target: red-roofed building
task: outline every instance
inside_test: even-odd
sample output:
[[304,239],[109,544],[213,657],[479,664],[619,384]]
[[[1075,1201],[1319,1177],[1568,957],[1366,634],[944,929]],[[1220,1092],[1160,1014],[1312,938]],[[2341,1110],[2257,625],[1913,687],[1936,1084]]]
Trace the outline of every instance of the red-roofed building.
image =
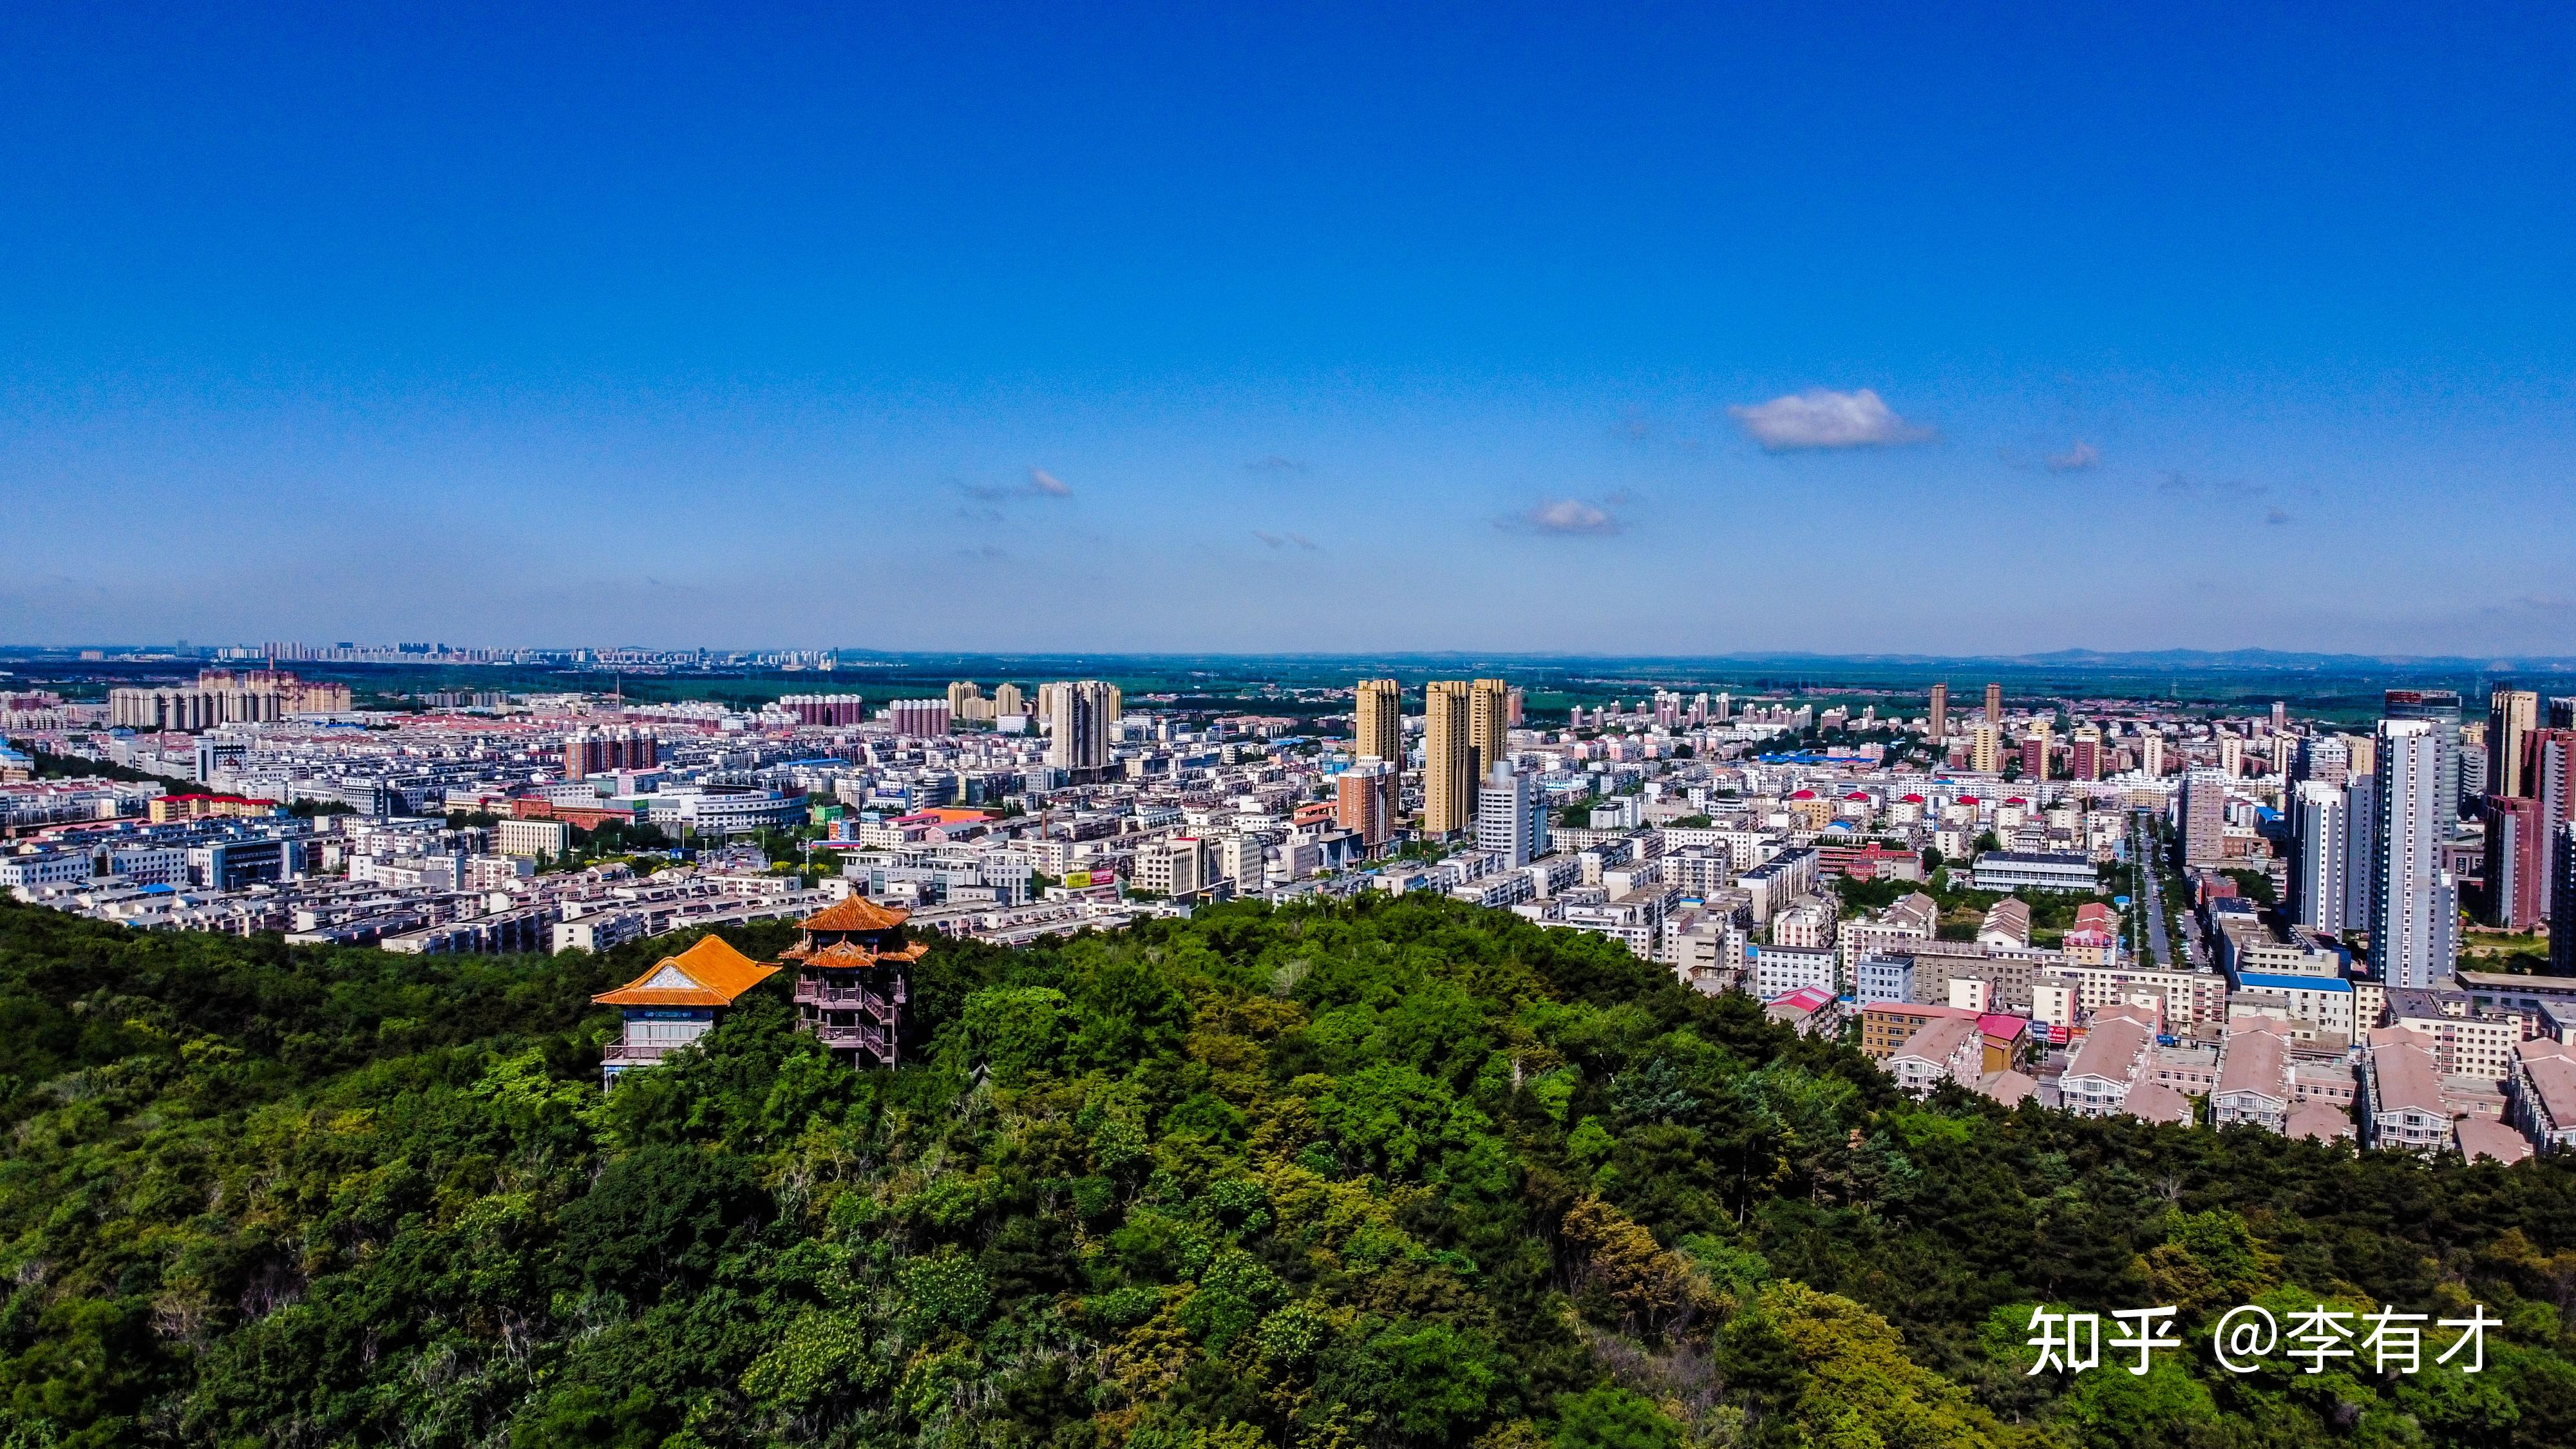
[[2067,932],[2060,945],[2069,965],[2095,967],[2108,967],[2116,964],[2116,935],[2108,930],[2080,929]]
[[516,798],[510,803],[513,818],[559,821],[580,830],[594,830],[604,823],[633,824],[634,812],[629,808],[601,805],[578,805],[557,803],[540,796],[530,795]]
[[1802,1035],[1815,1035],[1837,1031],[1843,1019],[1841,1003],[1834,993],[1822,987],[1804,987],[1776,998],[1766,1004],[1766,1015],[1770,1020],[1790,1025]]
[[1886,848],[1874,840],[1861,846],[1818,846],[1818,860],[1820,873],[1838,873],[1856,880],[1881,880],[1892,879],[1914,881],[1922,879],[1921,857],[1910,850]]

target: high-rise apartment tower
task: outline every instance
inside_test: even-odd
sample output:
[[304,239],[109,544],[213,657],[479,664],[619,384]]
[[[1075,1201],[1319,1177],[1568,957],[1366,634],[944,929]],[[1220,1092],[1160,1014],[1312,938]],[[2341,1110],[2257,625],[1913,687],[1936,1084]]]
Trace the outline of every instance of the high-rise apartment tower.
[[[1507,755],[1511,715],[1509,685],[1499,677],[1474,680],[1470,687],[1469,732],[1475,778],[1480,779]],[[1676,722],[1678,713],[1678,696],[1674,696]]]
[[1471,688],[1467,681],[1432,681],[1426,685],[1423,790],[1423,831],[1431,837],[1447,837],[1472,828],[1475,811],[1476,776],[1473,769],[1474,753],[1470,730]]
[[2451,976],[2458,948],[2456,879],[2445,869],[2446,826],[2443,733],[2437,719],[2387,719],[2380,725],[2377,782],[2378,838],[2372,883],[2371,954],[2381,980],[2388,986],[2430,989]]
[[2487,784],[2489,793],[2500,796],[2525,796],[2531,793],[2524,785],[2525,741],[2539,726],[2540,698],[2536,691],[2500,689],[2491,692],[2487,736],[2488,763]]
[[1404,758],[1399,685],[1395,679],[1360,680],[1356,690],[1355,732],[1354,753],[1364,759],[1380,759],[1400,766]]

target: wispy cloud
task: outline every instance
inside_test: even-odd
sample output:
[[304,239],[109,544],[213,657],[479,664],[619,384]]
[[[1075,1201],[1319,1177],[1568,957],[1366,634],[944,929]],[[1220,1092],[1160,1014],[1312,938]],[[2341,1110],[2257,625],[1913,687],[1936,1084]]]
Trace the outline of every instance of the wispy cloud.
[[1579,499],[1566,498],[1542,501],[1524,513],[1502,521],[1498,526],[1558,536],[1595,536],[1617,534],[1625,525],[1605,508]]
[[2266,509],[2264,521],[2267,525],[2282,525],[2292,522],[2292,515],[2282,508],[2276,506]]
[[1870,388],[1847,392],[1817,388],[1754,405],[1729,408],[1729,415],[1766,450],[1775,452],[1897,446],[1927,441],[1935,435],[1931,429],[1911,424],[1899,416]]
[[2052,455],[2044,461],[2050,472],[2061,473],[2088,471],[2098,467],[2101,461],[2100,453],[2091,443],[2079,438],[2064,452]]
[[1252,535],[1270,549],[1277,550],[1293,547],[1303,551],[1320,551],[1320,545],[1302,535],[1293,532],[1276,534],[1263,530],[1255,529]]
[[1277,455],[1272,455],[1249,461],[1244,465],[1246,470],[1258,474],[1303,474],[1309,471],[1308,465],[1301,461]]
[[[1074,491],[1057,477],[1042,468],[1028,467],[1026,481],[1015,486],[989,481],[970,481],[951,478],[948,482],[967,498],[990,506],[1017,499],[1038,498],[1070,498]],[[974,512],[989,517],[998,517],[997,510],[986,508]]]

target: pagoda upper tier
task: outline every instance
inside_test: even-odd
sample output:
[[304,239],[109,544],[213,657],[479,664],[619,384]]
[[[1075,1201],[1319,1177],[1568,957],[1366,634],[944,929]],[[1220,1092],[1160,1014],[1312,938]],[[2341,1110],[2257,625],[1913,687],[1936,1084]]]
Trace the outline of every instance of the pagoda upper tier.
[[855,969],[918,961],[927,952],[927,943],[894,944],[910,912],[904,908],[883,906],[853,894],[798,922],[803,935],[798,944],[781,953],[781,961],[794,961],[801,966],[826,969]]

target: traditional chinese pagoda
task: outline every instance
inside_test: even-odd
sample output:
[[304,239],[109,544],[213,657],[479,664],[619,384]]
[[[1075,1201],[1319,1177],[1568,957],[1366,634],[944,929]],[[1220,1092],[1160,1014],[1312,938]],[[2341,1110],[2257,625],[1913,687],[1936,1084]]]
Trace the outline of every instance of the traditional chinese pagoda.
[[898,1039],[907,986],[904,969],[927,953],[926,943],[901,944],[901,929],[910,912],[883,906],[852,895],[801,921],[802,940],[782,954],[782,964],[793,962],[798,972],[793,994],[801,1026],[833,1050],[853,1053],[853,1065],[892,1068],[898,1064]]
[[624,1018],[622,1037],[603,1052],[603,1085],[613,1085],[623,1071],[653,1064],[711,1030],[720,1011],[731,1006],[742,994],[780,969],[754,961],[715,935],[707,935],[678,955],[667,957],[626,986],[593,997],[596,1003],[621,1007]]

